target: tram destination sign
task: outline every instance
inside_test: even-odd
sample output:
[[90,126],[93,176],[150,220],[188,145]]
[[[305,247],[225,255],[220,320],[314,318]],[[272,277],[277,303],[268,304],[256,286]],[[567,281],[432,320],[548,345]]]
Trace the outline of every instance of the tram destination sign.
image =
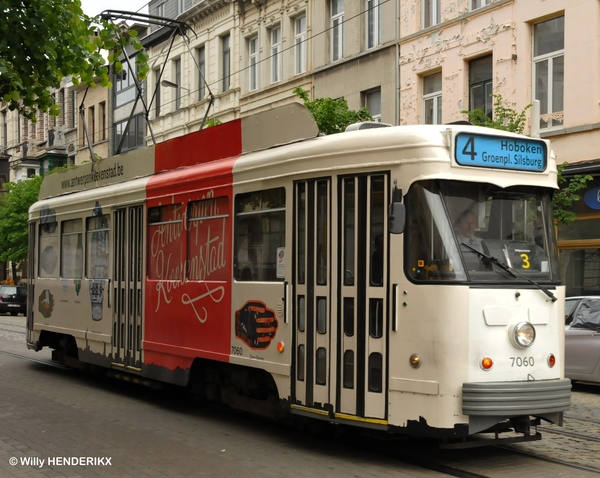
[[458,165],[536,172],[544,172],[547,166],[547,146],[545,142],[537,139],[505,137],[462,132],[455,136],[455,158]]

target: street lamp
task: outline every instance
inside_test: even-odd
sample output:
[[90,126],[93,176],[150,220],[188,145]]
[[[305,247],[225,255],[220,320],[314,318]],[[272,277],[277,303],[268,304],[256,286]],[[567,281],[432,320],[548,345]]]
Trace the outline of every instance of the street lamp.
[[167,87],[179,89],[183,89],[189,92],[190,91],[189,89],[176,84],[176,83],[166,80],[163,79],[161,82],[161,85],[165,87]]

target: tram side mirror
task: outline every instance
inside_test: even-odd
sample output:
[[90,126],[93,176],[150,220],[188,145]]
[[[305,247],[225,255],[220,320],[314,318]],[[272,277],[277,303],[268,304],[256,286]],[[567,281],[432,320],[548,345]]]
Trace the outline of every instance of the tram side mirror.
[[405,205],[400,202],[392,202],[389,206],[389,229],[390,233],[395,234],[402,234],[404,230],[405,223],[406,213]]

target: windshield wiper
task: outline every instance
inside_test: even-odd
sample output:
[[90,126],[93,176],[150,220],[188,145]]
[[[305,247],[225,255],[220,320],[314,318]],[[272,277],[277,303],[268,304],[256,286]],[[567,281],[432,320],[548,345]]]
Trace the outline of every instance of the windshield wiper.
[[555,295],[545,287],[533,280],[515,270],[511,267],[495,258],[484,253],[476,249],[470,245],[464,242],[460,243],[473,251],[479,255],[486,261],[490,264],[494,264],[496,265],[516,278],[521,278],[533,284],[545,293],[553,302],[558,301]]

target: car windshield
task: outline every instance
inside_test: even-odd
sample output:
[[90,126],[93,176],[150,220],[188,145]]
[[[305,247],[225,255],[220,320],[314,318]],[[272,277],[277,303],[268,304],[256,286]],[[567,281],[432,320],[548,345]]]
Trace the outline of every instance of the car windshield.
[[572,315],[572,319],[570,324],[571,328],[582,328],[587,329],[600,330],[600,299],[588,298],[583,298],[577,306]]
[[[407,273],[413,280],[434,281],[441,280],[481,282],[521,282],[529,280],[548,283],[560,281],[556,252],[556,244],[550,206],[550,190],[525,186],[519,187],[501,188],[495,185],[454,181],[423,181],[413,185],[406,196],[407,214]],[[486,260],[483,255],[495,258],[497,262]],[[511,274],[511,269],[519,274]]]

